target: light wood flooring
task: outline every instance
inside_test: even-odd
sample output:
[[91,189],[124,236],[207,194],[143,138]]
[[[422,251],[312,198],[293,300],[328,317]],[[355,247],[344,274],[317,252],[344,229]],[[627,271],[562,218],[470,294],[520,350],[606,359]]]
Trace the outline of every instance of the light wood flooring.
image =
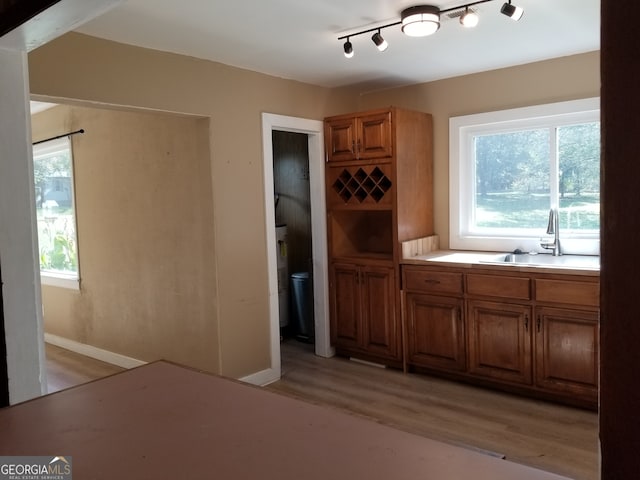
[[[314,356],[310,345],[291,340],[282,344],[282,379],[266,388],[316,404],[328,406],[415,434],[473,449],[579,480],[598,480],[598,418],[596,413],[479,388],[424,375],[406,374],[396,370],[365,365],[339,357],[328,359]],[[123,369],[50,345],[46,345],[49,392],[55,391],[116,373]]]
[[511,461],[531,466],[579,480],[595,480],[599,478],[598,417],[597,413],[517,396],[423,375],[405,374],[400,371],[365,365],[337,357],[329,359],[313,356],[311,346],[291,340],[282,344],[282,379],[270,385],[269,389],[317,404],[327,405],[409,432],[434,439],[483,451],[490,455],[502,456]]
[[125,369],[110,364],[93,359],[47,343],[45,342],[46,366],[48,393],[53,393],[57,391],[88,382],[96,379],[101,378],[123,371]]

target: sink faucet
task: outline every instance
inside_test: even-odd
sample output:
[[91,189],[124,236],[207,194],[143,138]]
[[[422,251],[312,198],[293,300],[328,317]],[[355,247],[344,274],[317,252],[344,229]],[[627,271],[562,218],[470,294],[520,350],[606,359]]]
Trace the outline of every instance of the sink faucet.
[[559,233],[559,216],[557,208],[552,208],[549,213],[549,218],[548,225],[546,233],[549,235],[554,235],[554,241],[551,243],[547,241],[541,241],[540,245],[543,248],[552,250],[552,256],[558,256],[562,255],[560,244]]

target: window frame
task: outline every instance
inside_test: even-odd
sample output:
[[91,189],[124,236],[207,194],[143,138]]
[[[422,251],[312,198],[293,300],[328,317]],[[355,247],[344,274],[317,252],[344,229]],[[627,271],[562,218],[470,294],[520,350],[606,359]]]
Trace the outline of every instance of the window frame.
[[[51,286],[76,290],[80,290],[80,261],[75,191],[75,169],[72,140],[69,136],[65,136],[34,145],[32,148],[32,156],[33,162],[40,158],[55,155],[57,152],[69,150],[71,159],[70,174],[71,178],[70,183],[71,192],[70,192],[75,232],[76,251],[78,264],[76,273],[68,273],[60,271],[43,270],[40,266],[40,241],[38,237],[38,248],[37,255],[40,274],[41,284]],[[36,233],[39,235],[38,229],[36,224]],[[34,195],[35,193],[35,183],[34,185]]]
[[[540,238],[546,235],[546,224],[540,226],[539,234],[532,238],[530,229],[503,231],[506,229],[484,229],[480,232],[471,228],[476,189],[475,160],[473,153],[473,135],[484,134],[496,134],[528,129],[559,127],[581,123],[600,122],[600,97],[583,99],[454,117],[450,117],[449,126],[450,143],[449,148],[449,227],[449,243],[451,249],[460,250],[499,251],[511,251],[518,249],[529,252],[549,252],[540,246]],[[564,233],[560,230],[563,254],[599,255],[600,247],[600,235],[588,233]],[[551,194],[557,196],[559,184],[551,184]],[[549,148],[556,149],[555,142],[551,138]],[[551,157],[551,162],[556,161],[554,153]]]

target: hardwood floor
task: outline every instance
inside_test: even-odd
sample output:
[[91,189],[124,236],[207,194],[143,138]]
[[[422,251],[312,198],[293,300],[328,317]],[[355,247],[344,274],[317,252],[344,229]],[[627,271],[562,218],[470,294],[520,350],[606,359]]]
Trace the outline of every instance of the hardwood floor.
[[[327,359],[313,355],[312,346],[292,340],[282,343],[282,379],[268,386],[269,390],[340,410],[422,436],[462,446],[579,480],[598,480],[598,417],[596,413],[479,388],[424,375],[404,374],[399,371],[366,365],[338,357]],[[46,348],[49,391],[52,392],[119,372],[120,368],[47,344]]]
[[84,356],[56,346],[46,343],[45,347],[48,394],[64,389],[117,373],[125,369]]
[[326,405],[422,436],[479,450],[517,462],[580,480],[595,480],[599,478],[598,417],[596,413],[475,387],[424,375],[409,374],[354,362],[343,358],[326,359],[313,355],[311,346],[293,340],[282,343],[282,379],[266,387],[272,390],[317,404]]

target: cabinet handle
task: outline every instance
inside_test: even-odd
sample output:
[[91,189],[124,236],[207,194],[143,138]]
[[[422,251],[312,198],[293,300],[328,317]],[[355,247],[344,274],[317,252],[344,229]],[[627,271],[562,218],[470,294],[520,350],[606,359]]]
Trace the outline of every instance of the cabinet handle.
[[361,141],[359,138],[357,141],[357,149],[358,155],[357,153],[357,158],[359,158],[359,155],[361,147]]
[[539,314],[537,317],[536,327],[537,325],[537,332],[540,333],[541,327],[541,317]]
[[528,314],[525,314],[524,321],[525,331],[528,332],[529,321],[529,317]]
[[442,283],[438,280],[432,279],[425,279],[424,282],[430,285],[436,285]]
[[351,153],[354,154],[356,153],[355,140],[353,140],[352,143],[351,149]]

